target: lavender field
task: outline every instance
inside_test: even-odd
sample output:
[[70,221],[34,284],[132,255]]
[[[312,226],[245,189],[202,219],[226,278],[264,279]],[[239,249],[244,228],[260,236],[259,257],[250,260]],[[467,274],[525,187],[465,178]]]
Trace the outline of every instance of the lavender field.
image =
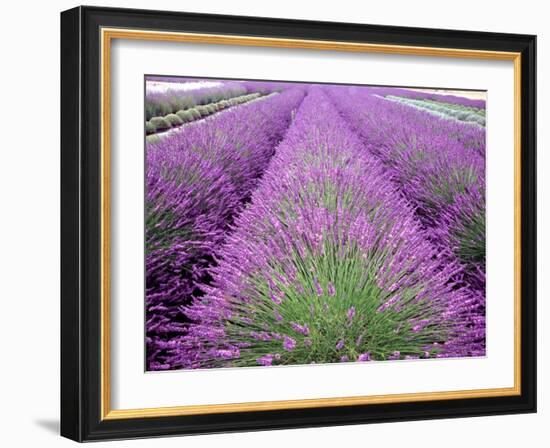
[[485,100],[462,96],[399,88],[244,81],[203,80],[155,76],[146,78],[145,118],[146,148],[145,246],[146,269],[146,370],[157,370],[263,366],[485,356]]

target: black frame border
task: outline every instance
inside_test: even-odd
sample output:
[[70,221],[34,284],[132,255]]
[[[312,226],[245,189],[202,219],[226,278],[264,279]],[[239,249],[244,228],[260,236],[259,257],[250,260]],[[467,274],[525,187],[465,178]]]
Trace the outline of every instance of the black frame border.
[[[536,412],[536,47],[536,36],[526,35],[309,21],[81,6],[61,13],[61,435],[79,442],[84,441],[307,427]],[[521,54],[521,395],[500,397],[284,410],[111,420],[101,420],[101,293],[100,248],[101,212],[100,155],[101,53],[100,31],[102,27],[318,40],[514,52]]]

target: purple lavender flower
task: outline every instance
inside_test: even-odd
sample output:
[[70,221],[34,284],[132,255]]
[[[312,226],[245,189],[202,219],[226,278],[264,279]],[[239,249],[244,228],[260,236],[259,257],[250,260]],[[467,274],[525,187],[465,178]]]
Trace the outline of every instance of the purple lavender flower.
[[358,358],[358,361],[361,362],[371,361],[371,359],[370,352],[367,352],[360,354]]
[[256,360],[259,365],[266,366],[270,366],[272,365],[274,360],[278,360],[281,357],[277,354],[273,354],[269,353],[261,357]]
[[239,348],[233,348],[235,349],[226,350],[228,349],[223,350],[219,350],[217,351],[217,355],[224,359],[232,359],[239,358],[240,354],[240,352]]
[[400,351],[396,350],[387,358],[390,360],[396,360],[400,359],[401,355]]
[[323,290],[316,277],[314,277],[313,280],[314,285],[316,292],[319,297],[323,296],[324,293]]
[[293,322],[289,324],[293,330],[305,336],[308,336],[309,334],[309,328],[307,324],[301,325]]
[[278,305],[280,305],[282,302],[282,296],[278,295],[273,292],[271,292],[270,297],[273,302]]
[[296,340],[291,337],[287,336],[284,336],[283,348],[287,351],[293,351],[296,346]]

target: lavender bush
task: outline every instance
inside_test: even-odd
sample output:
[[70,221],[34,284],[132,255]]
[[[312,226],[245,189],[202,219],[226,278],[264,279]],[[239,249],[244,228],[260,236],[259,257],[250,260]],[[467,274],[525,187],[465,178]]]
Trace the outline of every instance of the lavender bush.
[[484,338],[478,335],[484,334],[485,306],[485,131],[477,126],[440,119],[425,112],[380,98],[380,94],[393,89],[364,89],[359,93],[349,88],[333,88],[328,91],[341,112],[361,136],[369,151],[382,161],[399,186],[402,193],[414,207],[427,237],[451,263],[457,262],[462,267],[451,280],[469,290],[468,328],[476,329],[469,343],[475,344],[477,353],[484,353]]

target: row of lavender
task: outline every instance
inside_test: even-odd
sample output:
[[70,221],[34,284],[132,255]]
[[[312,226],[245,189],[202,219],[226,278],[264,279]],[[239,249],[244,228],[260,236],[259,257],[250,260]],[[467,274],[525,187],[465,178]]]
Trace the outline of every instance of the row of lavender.
[[[374,95],[367,88],[359,94],[351,90],[331,89],[330,94],[338,109],[362,138],[369,151],[381,159],[390,170],[407,199],[414,204],[418,215],[427,229],[433,230],[433,240],[440,242],[441,249],[452,249],[457,257],[473,268],[482,266],[485,259],[485,217],[485,130],[468,124],[438,119],[426,113],[404,105],[389,102]],[[471,237],[466,239],[465,232]]]
[[397,88],[370,88],[371,92],[375,92],[379,94],[382,92],[385,94],[419,100],[427,100],[436,102],[442,104],[454,105],[478,109],[486,109],[486,104],[485,100],[479,99],[472,99],[461,96],[450,95],[448,94],[440,94],[431,92]]
[[480,126],[485,126],[486,122],[485,109],[480,109],[449,104],[423,99],[410,99],[410,98],[387,95],[386,99],[407,104],[413,107],[432,113],[433,115],[452,120],[456,120],[465,122],[474,123]]
[[[275,92],[279,92],[293,88],[296,84],[284,83],[248,81],[206,80],[198,80],[191,78],[167,78],[171,81],[161,83],[172,86],[169,88],[158,90],[153,89],[155,83],[161,81],[163,77],[147,76],[146,81],[145,110],[145,118],[147,122],[155,117],[164,117],[169,114],[175,114],[179,111],[185,111],[197,107],[217,103],[250,94],[266,95]],[[193,85],[193,89],[185,89],[185,85]]]
[[154,117],[163,116],[200,105],[205,105],[240,96],[250,93],[246,85],[236,82],[227,82],[214,86],[209,86],[186,91],[182,91],[174,88],[158,91],[151,90],[146,88],[145,107],[145,111],[146,121]]
[[459,264],[462,268],[452,280],[470,290],[471,299],[463,317],[468,320],[471,331],[461,339],[470,345],[471,354],[477,355],[485,353],[485,130],[477,126],[438,118],[417,109],[380,98],[380,89],[364,89],[359,92],[348,89],[329,89],[330,94],[337,108],[360,136],[368,151],[380,159],[399,187],[403,195],[413,207],[427,237],[450,262]]
[[291,121],[293,112],[303,99],[304,91],[294,88],[265,100],[240,106],[237,111],[232,109],[205,122],[182,127],[180,131],[155,144],[147,143],[146,160],[146,306],[147,370],[178,368],[174,356],[188,320],[181,308],[189,303],[193,297],[201,294],[200,285],[208,280],[209,274],[207,270],[222,243],[233,218],[250,196]]
[[[483,354],[484,314],[480,307],[480,288],[471,288],[464,279],[465,263],[471,263],[471,274],[478,260],[463,259],[455,244],[449,244],[455,251],[442,250],[448,243],[445,238],[462,238],[451,226],[467,222],[453,213],[467,194],[482,195],[483,169],[484,144],[474,131],[454,128],[448,121],[442,131],[431,116],[414,115],[418,112],[369,94],[351,95],[342,88],[312,87],[246,208],[238,215],[212,269],[210,285],[201,287],[206,293],[184,309],[191,321],[186,332],[172,347],[173,365],[189,368],[358,361],[476,355]],[[449,159],[434,157],[437,151],[445,152],[449,148]],[[444,221],[449,230],[446,234],[435,230]]]

